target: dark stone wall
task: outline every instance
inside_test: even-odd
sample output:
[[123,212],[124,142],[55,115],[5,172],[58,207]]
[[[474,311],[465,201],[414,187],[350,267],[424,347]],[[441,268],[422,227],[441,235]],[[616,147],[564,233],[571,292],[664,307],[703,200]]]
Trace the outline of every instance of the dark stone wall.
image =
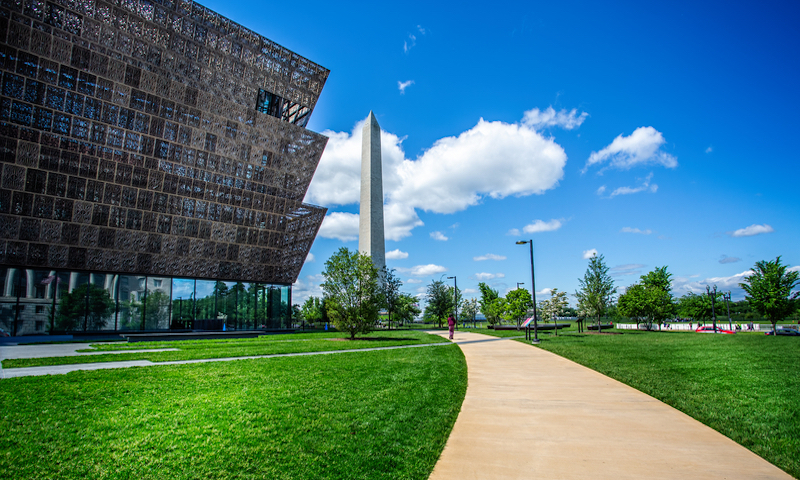
[[325,209],[301,203],[328,138],[284,120],[291,117],[261,113],[256,108],[261,89],[283,100],[285,107],[312,111],[329,71],[194,2],[161,0],[81,1],[0,1],[0,69],[3,73],[0,94],[0,265],[290,284],[295,281],[325,214]]

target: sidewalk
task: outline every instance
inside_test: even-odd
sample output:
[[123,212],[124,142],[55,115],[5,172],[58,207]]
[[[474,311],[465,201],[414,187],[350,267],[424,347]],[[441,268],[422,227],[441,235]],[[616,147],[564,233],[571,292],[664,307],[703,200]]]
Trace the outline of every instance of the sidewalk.
[[541,349],[515,341],[466,332],[456,332],[455,339],[464,353],[468,366],[468,387],[462,408],[444,450],[431,475],[430,480],[507,479],[712,479],[792,479],[789,475],[733,441],[664,403],[608,377]]

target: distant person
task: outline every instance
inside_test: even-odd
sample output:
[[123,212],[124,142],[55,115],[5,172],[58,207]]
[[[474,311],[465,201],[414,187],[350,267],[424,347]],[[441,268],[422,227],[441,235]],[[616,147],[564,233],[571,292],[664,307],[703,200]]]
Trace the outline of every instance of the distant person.
[[456,322],[452,316],[449,316],[447,322],[448,322],[449,332],[449,339],[453,339],[454,334],[454,330]]

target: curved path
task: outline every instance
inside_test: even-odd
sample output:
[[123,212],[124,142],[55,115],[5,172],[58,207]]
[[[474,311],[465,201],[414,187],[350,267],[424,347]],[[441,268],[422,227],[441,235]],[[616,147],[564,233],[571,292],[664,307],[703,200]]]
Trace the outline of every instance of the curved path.
[[468,367],[468,387],[462,408],[442,454],[431,475],[430,480],[457,479],[545,478],[555,479],[792,479],[789,475],[728,438],[679,411],[641,392],[585,367],[546,351],[515,341],[466,332],[456,332],[455,340],[465,354]]

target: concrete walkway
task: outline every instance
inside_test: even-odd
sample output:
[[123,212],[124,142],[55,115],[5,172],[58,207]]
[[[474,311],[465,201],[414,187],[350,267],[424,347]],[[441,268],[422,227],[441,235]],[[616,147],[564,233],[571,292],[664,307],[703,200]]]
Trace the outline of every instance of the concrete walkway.
[[430,480],[521,479],[791,479],[789,475],[728,438],[662,402],[601,374],[541,349],[515,341],[466,332],[456,332],[455,340],[465,354],[468,366],[468,387],[462,408],[443,452],[431,475]]

